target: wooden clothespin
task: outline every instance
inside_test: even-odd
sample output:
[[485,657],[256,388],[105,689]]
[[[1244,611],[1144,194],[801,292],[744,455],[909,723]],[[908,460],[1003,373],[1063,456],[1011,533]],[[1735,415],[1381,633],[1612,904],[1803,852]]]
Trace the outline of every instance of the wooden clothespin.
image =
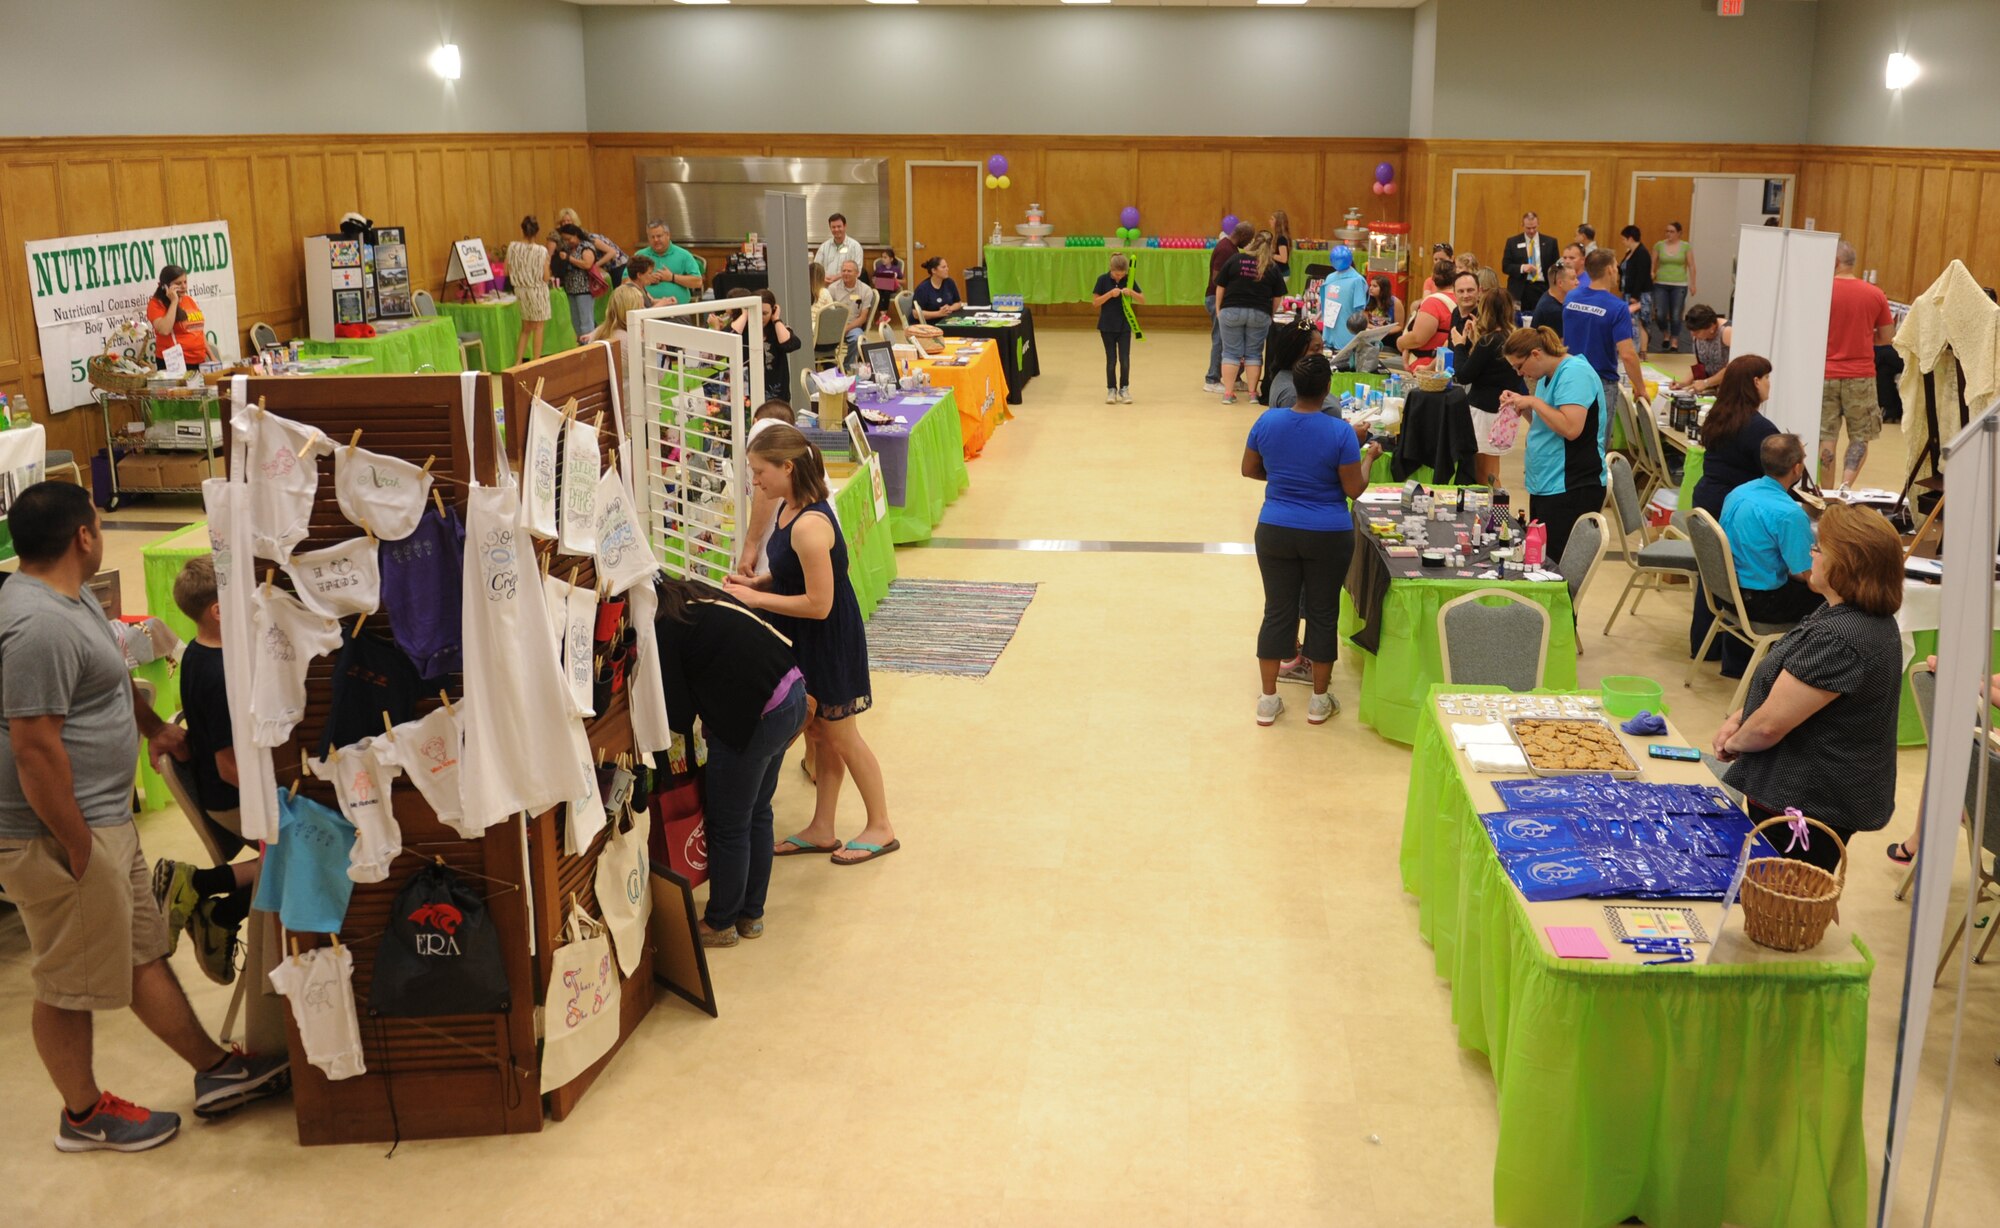
[[268,599],[272,590],[276,569],[270,567],[267,571],[263,586],[264,596]]
[[441,520],[447,518],[446,511],[441,499],[441,495],[437,487],[433,486],[431,493],[438,514]]
[[294,958],[298,957],[301,953],[301,948],[297,935],[288,933],[286,936],[289,949]]
[[394,740],[394,735],[393,722],[389,713],[385,709],[382,713],[385,734],[390,740]]
[[361,525],[368,540],[372,543],[377,541],[376,537],[365,518],[361,520]]
[[421,476],[429,476],[432,468],[437,458],[434,454],[429,455],[421,470]]
[[341,951],[341,944],[337,931],[329,935],[331,939],[332,947],[338,955]]
[[363,428],[358,428],[353,431],[347,448],[347,452],[350,457],[357,446],[359,440],[362,436],[363,432]]
[[253,402],[251,408],[254,414],[260,416],[265,413],[264,401],[260,397],[257,401]]
[[310,434],[306,442],[298,449],[297,458],[302,462],[318,440],[320,433],[315,431]]
[[440,698],[447,713],[455,715],[455,711],[451,701],[447,692],[441,689],[439,693]]
[[365,612],[356,616],[355,621],[353,625],[351,635],[359,636],[367,615]]
[[539,376],[535,383],[532,393],[533,399],[538,401],[542,399],[545,382],[545,378]]
[[605,762],[607,754],[607,748],[600,746],[597,751],[597,766],[601,768]]

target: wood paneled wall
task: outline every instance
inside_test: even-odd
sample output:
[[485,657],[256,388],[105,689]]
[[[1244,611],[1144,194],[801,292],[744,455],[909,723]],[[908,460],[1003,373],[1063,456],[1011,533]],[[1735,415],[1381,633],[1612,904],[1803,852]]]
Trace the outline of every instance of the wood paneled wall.
[[1011,186],[1005,192],[984,192],[987,233],[998,220],[1010,236],[1030,203],[1040,203],[1058,233],[1108,234],[1118,226],[1118,213],[1128,203],[1140,207],[1142,229],[1151,234],[1209,234],[1229,211],[1261,225],[1272,210],[1286,210],[1295,235],[1322,236],[1337,228],[1347,207],[1361,207],[1371,220],[1402,220],[1405,196],[1375,197],[1369,190],[1376,164],[1388,160],[1402,172],[1403,140],[971,136],[961,137],[877,136],[859,140],[846,135],[599,133],[589,138],[597,212],[614,236],[636,234],[641,223],[633,160],[643,156],[801,156],[886,158],[889,162],[891,241],[901,248],[904,211],[904,164],[912,159],[983,162],[996,151],[1009,157]]
[[[330,231],[348,210],[409,228],[414,284],[436,291],[442,282],[450,241],[471,235],[502,243],[514,235],[521,215],[535,212],[547,227],[564,205],[585,209],[592,203],[591,162],[581,134],[472,134],[455,136],[327,135],[301,137],[79,138],[0,140],[0,392],[27,399],[39,418],[47,419],[23,246],[27,241],[220,218],[229,221],[237,269],[239,326],[268,321],[284,339],[304,330],[301,236]],[[87,409],[57,416],[50,424],[50,446],[88,455],[104,444],[100,416]]]
[[[1451,235],[1455,170],[1582,170],[1590,175],[1587,218],[1542,216],[1543,229],[1567,241],[1577,220],[1591,221],[1606,246],[1634,214],[1633,175],[1648,172],[1695,172],[1796,178],[1790,221],[1800,227],[1809,216],[1820,230],[1836,230],[1856,244],[1863,268],[1877,269],[1877,282],[1892,299],[1905,301],[1933,281],[1950,259],[1962,259],[1984,285],[2000,282],[2000,151],[1863,149],[1798,146],[1410,141],[1406,157],[1405,190],[1418,248]],[[1532,176],[1521,175],[1516,182],[1525,198],[1533,195]],[[1461,195],[1459,225],[1465,228],[1468,197]],[[1657,228],[1647,228],[1646,241],[1658,239]]]

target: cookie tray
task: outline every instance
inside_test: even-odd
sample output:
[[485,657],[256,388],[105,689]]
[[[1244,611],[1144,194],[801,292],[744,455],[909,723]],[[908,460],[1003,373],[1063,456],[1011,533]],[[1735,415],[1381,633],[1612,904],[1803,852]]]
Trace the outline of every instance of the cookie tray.
[[[1569,717],[1518,716],[1507,719],[1506,726],[1510,736],[1521,750],[1532,772],[1539,777],[1554,777],[1596,775],[1608,775],[1616,779],[1628,780],[1639,779],[1642,774],[1636,764],[1628,768],[1607,771],[1596,768],[1550,768],[1539,765],[1520,735],[1517,726],[1520,721],[1532,721],[1546,724],[1563,723],[1586,724],[1601,727],[1611,732],[1613,739],[1617,740],[1616,730],[1607,720],[1597,717]],[[1619,745],[1629,763],[1633,762],[1631,751],[1620,741]]]

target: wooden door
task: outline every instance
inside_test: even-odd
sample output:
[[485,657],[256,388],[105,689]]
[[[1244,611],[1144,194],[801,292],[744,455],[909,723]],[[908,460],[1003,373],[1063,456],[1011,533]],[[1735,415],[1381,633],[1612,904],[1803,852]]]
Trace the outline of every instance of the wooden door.
[[948,261],[951,276],[963,293],[966,269],[982,262],[983,237],[980,231],[979,194],[982,189],[983,171],[978,165],[921,166],[911,166],[910,222],[913,250],[903,254],[910,285],[924,277],[920,265],[935,255]]
[[[1499,172],[1457,175],[1455,185],[1453,246],[1458,253],[1473,253],[1482,265],[1500,269],[1506,240],[1520,231],[1523,213],[1534,210],[1540,218],[1540,231],[1566,245],[1572,240],[1577,222],[1584,220],[1588,178],[1583,174],[1529,174]],[[1600,243],[1605,238],[1600,223]]]
[[[1666,224],[1677,221],[1684,229],[1684,238],[1692,240],[1694,236],[1686,231],[1691,225],[1692,204],[1695,180],[1686,176],[1642,176],[1638,178],[1634,206],[1633,223],[1640,228],[1643,242],[1649,247],[1665,238]],[[1609,242],[1600,230],[1599,243]]]

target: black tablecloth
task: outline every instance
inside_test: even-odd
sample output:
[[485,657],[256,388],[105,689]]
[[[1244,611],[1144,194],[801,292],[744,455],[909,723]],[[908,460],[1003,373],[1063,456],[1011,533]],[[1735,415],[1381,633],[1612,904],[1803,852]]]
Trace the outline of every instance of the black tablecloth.
[[1406,480],[1421,466],[1429,465],[1433,471],[1432,481],[1441,485],[1469,485],[1476,482],[1474,459],[1477,453],[1477,436],[1473,429],[1466,389],[1457,384],[1448,384],[1441,393],[1414,389],[1406,395],[1399,441],[1391,472],[1399,482]]
[[[1354,505],[1356,542],[1344,586],[1349,594],[1361,624],[1350,640],[1371,653],[1379,652],[1381,612],[1390,586],[1397,579],[1463,579],[1456,570],[1424,569],[1420,554],[1415,557],[1392,557],[1387,553],[1390,546],[1367,528],[1368,514],[1400,520],[1404,514],[1400,506]],[[1456,542],[1456,533],[1468,530],[1477,513],[1469,512],[1456,515],[1449,522],[1430,522],[1427,533],[1431,548],[1448,548]],[[1467,569],[1485,570],[1493,565],[1489,556],[1498,544],[1492,543],[1468,550]]]
[[989,339],[998,342],[1009,404],[1017,405],[1023,403],[1023,392],[1028,381],[1039,374],[1039,360],[1034,338],[1034,328],[1031,310],[1025,307],[1019,312],[1019,322],[1010,326],[995,326],[947,321],[937,324],[944,336]]

